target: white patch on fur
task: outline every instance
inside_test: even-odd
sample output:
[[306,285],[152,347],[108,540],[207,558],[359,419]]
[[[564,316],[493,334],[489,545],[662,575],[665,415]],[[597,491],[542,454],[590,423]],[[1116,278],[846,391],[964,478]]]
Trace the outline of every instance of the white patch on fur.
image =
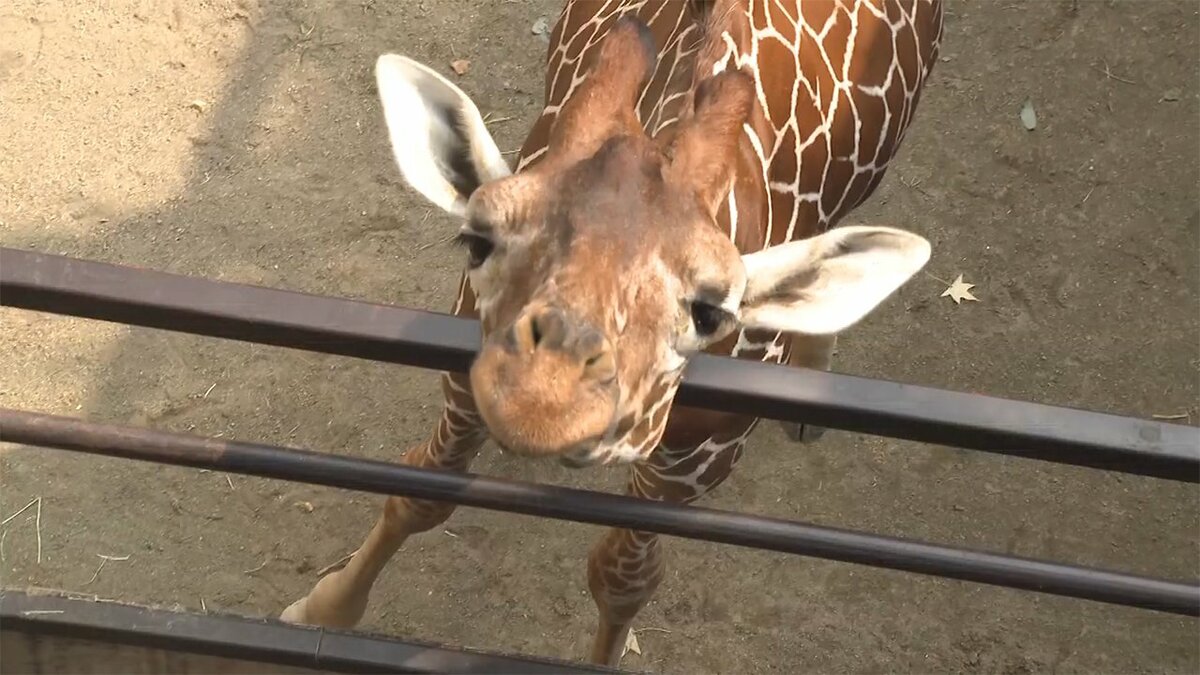
[[736,194],[736,178],[733,178],[728,193],[727,200],[730,224],[730,239],[735,242],[737,241],[738,223],[738,213],[735,192]]
[[748,328],[766,328],[788,332],[816,335],[834,334],[858,322],[923,267],[930,257],[930,243],[920,236],[898,229],[879,227],[847,226],[836,228],[818,236],[773,247],[760,252],[742,256],[747,280],[740,313],[741,324]]
[[[447,212],[461,216],[465,214],[469,194],[463,195],[448,179],[449,159],[462,153],[464,145],[481,181],[486,182],[510,175],[511,171],[487,129],[476,106],[466,94],[431,68],[401,55],[385,53],[376,60],[375,75],[393,153],[401,173],[410,186]],[[438,108],[456,111],[465,129],[455,130],[436,112]]]
[[729,66],[730,61],[735,59],[739,51],[735,42],[729,31],[723,31],[721,37],[722,40],[726,46],[726,50],[721,58],[713,64],[712,75],[715,76],[727,70]]

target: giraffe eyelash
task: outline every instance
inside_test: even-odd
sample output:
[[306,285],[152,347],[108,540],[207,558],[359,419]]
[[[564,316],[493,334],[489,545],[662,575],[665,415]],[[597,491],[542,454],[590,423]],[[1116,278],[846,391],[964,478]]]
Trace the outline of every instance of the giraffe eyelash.
[[453,239],[454,245],[466,248],[468,252],[468,265],[471,270],[483,264],[495,249],[494,243],[488,238],[469,231],[460,231]]

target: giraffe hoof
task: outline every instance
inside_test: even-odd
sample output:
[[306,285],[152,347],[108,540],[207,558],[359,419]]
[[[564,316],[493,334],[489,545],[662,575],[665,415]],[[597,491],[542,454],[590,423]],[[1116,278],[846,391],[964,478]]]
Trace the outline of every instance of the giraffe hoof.
[[786,422],[780,424],[788,438],[794,442],[805,444],[815,443],[823,437],[826,431],[826,428],[813,425]]
[[304,597],[288,606],[280,615],[280,620],[284,622],[295,624],[307,624],[307,602],[308,598]]

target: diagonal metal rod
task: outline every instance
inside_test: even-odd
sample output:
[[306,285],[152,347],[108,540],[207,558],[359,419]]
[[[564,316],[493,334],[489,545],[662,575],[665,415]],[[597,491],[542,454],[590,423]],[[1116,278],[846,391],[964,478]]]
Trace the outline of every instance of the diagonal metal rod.
[[557,519],[643,530],[689,538],[815,557],[1200,617],[1200,584],[1169,581],[1096,569],[956,548],[739,513],[653,501],[612,494],[483,477],[478,475],[426,469],[277,447],[90,422],[63,417],[0,408],[0,436],[6,441],[153,462],[203,468],[390,495],[399,495]]
[[[681,404],[1047,461],[1196,483],[1200,482],[1200,428],[830,373],[701,355],[692,359],[676,401]],[[0,247],[0,304],[7,306],[441,370],[465,371],[481,343],[478,322],[438,313],[210,280]]]

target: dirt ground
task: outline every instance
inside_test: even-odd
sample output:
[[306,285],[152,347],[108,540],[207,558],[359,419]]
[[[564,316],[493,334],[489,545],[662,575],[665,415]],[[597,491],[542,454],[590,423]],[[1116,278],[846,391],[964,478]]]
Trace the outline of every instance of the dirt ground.
[[[407,52],[448,72],[452,58],[472,61],[460,82],[486,113],[513,118],[493,126],[503,149],[516,149],[539,107],[545,42],[530,29],[556,2],[113,0],[104,3],[9,0],[0,10],[0,234],[3,245],[286,288],[447,311],[461,259],[444,241],[455,225],[404,188],[390,157],[370,69],[381,51]],[[1200,19],[1195,2],[954,0],[948,4],[945,48],[900,157],[879,192],[851,220],[895,224],[928,236],[935,247],[928,271],[842,340],[838,371],[1139,416],[1198,412],[1200,249]],[[1200,644],[1194,619],[672,538],[668,579],[639,620],[642,655],[628,654],[623,666],[662,672],[1199,672]],[[4,526],[0,541],[4,587],[57,587],[110,598],[273,616],[314,584],[316,571],[359,545],[381,501],[369,495],[0,445],[0,517],[40,497],[41,564],[33,509]],[[764,424],[735,475],[706,505],[1179,579],[1200,575],[1200,492],[1196,487],[833,431],[813,447],[789,444],[774,424]],[[384,459],[425,437],[437,415],[434,373],[2,309],[0,405]],[[464,509],[441,531],[412,540],[377,585],[363,628],[412,638],[568,658],[583,657],[596,619],[584,579],[584,555],[600,528]],[[577,472],[505,458],[489,448],[475,467],[481,473],[605,489],[620,486],[621,470]],[[981,301],[958,306],[938,294],[961,272]],[[1035,131],[1024,130],[1018,112],[1028,98],[1039,116]]]

